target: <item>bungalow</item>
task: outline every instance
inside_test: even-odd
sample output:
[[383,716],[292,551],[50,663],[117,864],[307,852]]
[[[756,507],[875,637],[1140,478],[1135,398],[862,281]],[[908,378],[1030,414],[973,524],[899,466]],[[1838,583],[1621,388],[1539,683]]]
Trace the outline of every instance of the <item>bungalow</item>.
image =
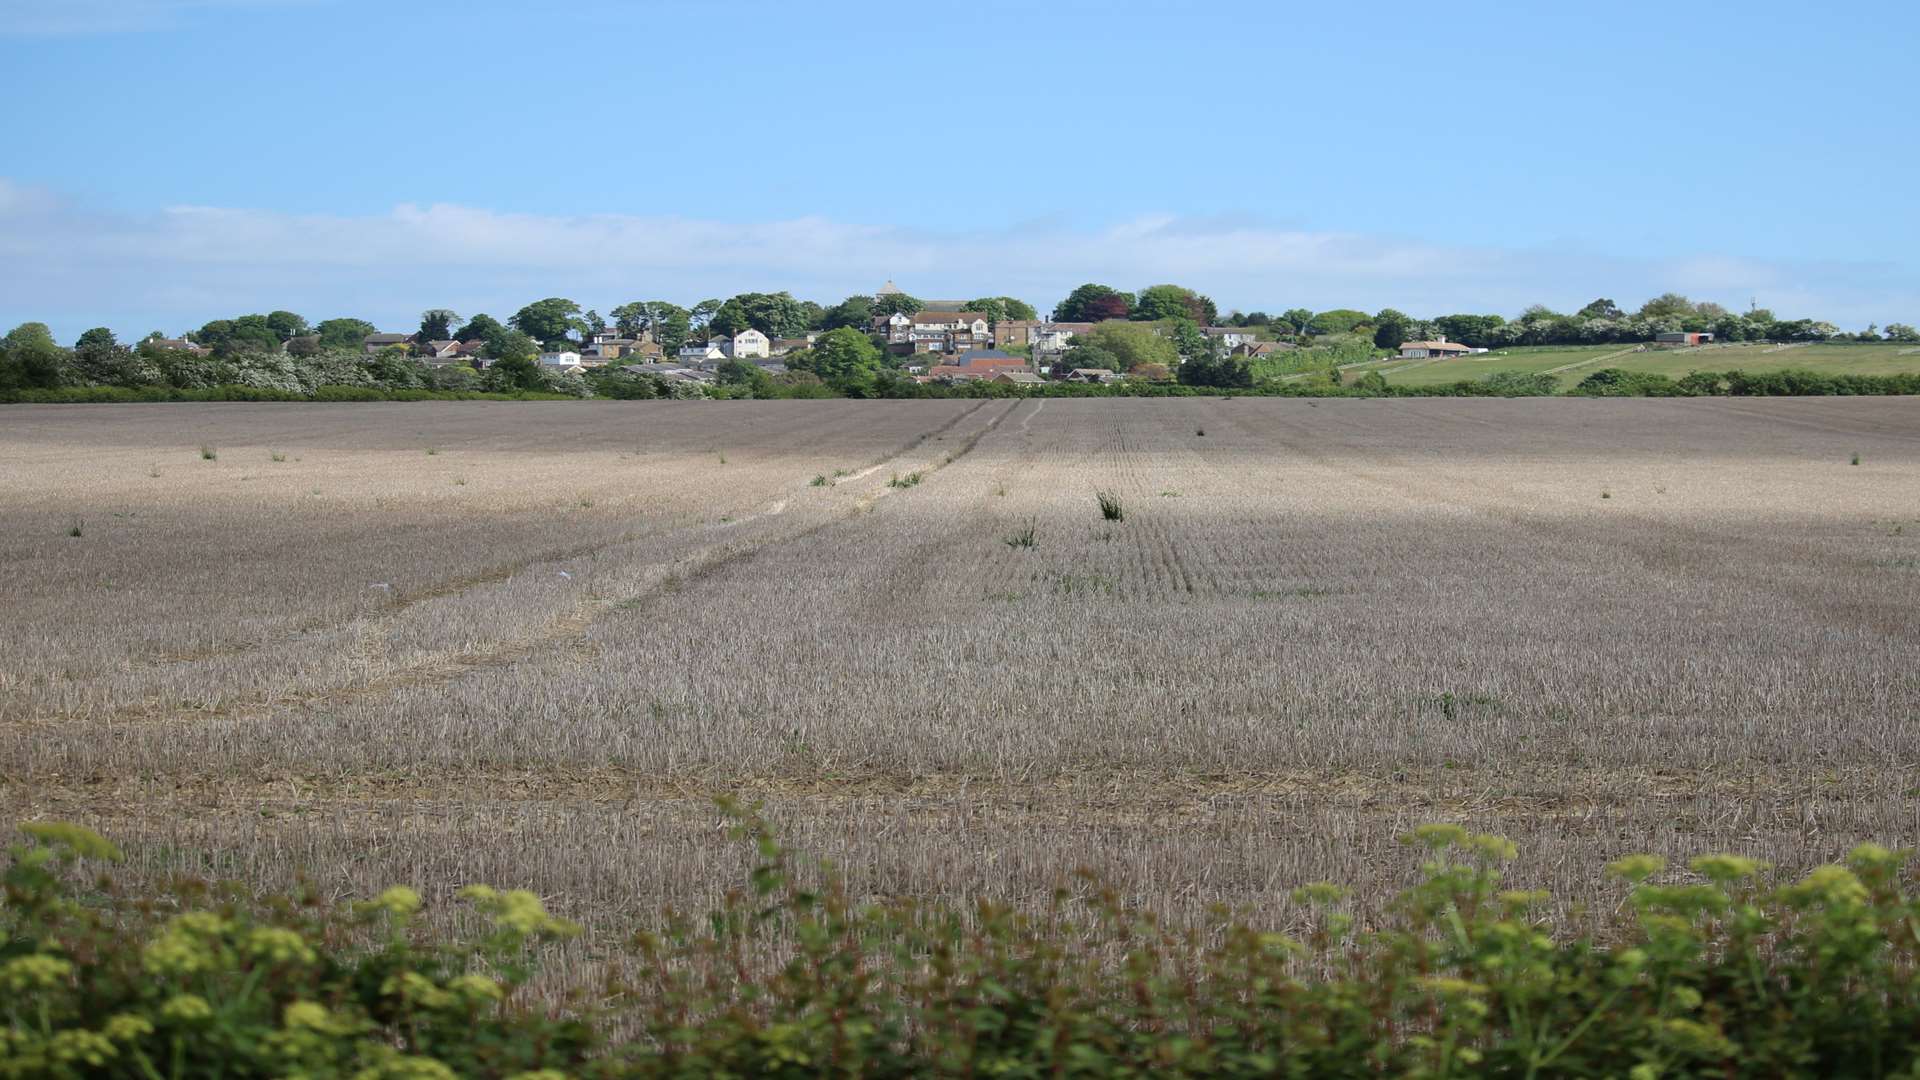
[[394,333],[375,333],[366,336],[363,340],[363,350],[366,355],[374,355],[388,348],[397,346],[404,347],[410,346],[412,339],[410,335]]
[[1119,381],[1123,377],[1118,373],[1104,368],[1074,368],[1066,376],[1064,380],[1068,382],[1105,384]]
[[574,351],[566,350],[553,352],[544,352],[540,354],[539,360],[540,366],[555,368],[568,371],[578,372],[584,367],[581,353]]
[[189,352],[202,357],[211,353],[211,349],[197,344],[184,338],[168,338],[155,336],[147,339],[141,343],[163,349]]
[[1410,341],[1402,343],[1398,357],[1405,359],[1437,359],[1465,355],[1473,351],[1470,347],[1440,339],[1429,341]]
[[991,376],[988,381],[996,383],[1020,385],[1045,385],[1046,380],[1029,371],[1000,370]]
[[454,340],[437,340],[428,342],[419,348],[422,358],[430,362],[435,361],[451,362],[460,359],[460,350],[462,343]]

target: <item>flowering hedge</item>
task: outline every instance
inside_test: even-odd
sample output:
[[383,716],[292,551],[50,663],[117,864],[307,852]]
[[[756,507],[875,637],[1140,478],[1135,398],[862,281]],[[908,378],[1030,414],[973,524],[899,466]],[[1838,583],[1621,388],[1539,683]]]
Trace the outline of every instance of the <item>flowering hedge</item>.
[[1357,934],[1337,886],[1307,885],[1294,898],[1317,914],[1298,939],[1222,918],[1213,928],[1175,932],[1095,889],[1061,897],[1045,914],[850,903],[826,873],[799,874],[762,824],[744,816],[742,828],[762,855],[750,883],[702,921],[671,917],[608,957],[609,978],[590,1001],[535,1001],[528,984],[542,944],[578,933],[529,893],[470,886],[460,894],[490,928],[461,938],[428,932],[416,893],[397,887],[366,903],[329,907],[306,895],[244,904],[186,885],[138,900],[80,874],[119,857],[108,841],[73,825],[29,824],[5,871],[0,937],[0,1077],[399,1077],[1014,1076],[1720,1076],[1918,1077],[1920,907],[1902,885],[1906,856],[1869,845],[1795,883],[1765,885],[1765,866],[1737,856],[1702,856],[1681,873],[1641,855],[1611,865],[1623,888],[1622,924],[1601,941],[1558,933],[1537,914],[1546,896],[1502,888],[1499,865],[1515,856],[1506,840],[1430,825],[1406,838],[1424,857],[1422,880],[1395,901],[1385,925]]

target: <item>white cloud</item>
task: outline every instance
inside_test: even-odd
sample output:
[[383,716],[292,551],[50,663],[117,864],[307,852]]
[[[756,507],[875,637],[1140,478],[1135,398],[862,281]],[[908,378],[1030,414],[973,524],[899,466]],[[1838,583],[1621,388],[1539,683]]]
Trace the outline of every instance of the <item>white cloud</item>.
[[828,303],[891,279],[926,297],[1016,294],[1044,308],[1084,281],[1104,281],[1126,289],[1172,280],[1206,291],[1225,308],[1397,307],[1422,316],[1458,311],[1517,312],[1533,301],[1569,309],[1602,294],[1629,305],[1670,288],[1742,308],[1750,295],[1785,316],[1816,315],[1852,325],[1920,320],[1920,282],[1911,268],[1755,260],[1713,253],[1666,259],[1567,250],[1444,246],[1406,237],[1308,230],[1244,221],[1145,215],[1090,231],[1055,224],[945,232],[807,218],[753,223],[609,214],[576,217],[507,213],[449,204],[404,205],[374,216],[319,215],[183,205],[137,216],[99,213],[0,178],[0,321],[47,320],[64,338],[96,323],[133,333],[193,326],[211,318],[287,306],[315,319],[349,313],[402,329],[429,305],[504,315],[538,296],[565,295],[602,310],[630,299],[662,297],[686,302],[743,291],[784,289]]

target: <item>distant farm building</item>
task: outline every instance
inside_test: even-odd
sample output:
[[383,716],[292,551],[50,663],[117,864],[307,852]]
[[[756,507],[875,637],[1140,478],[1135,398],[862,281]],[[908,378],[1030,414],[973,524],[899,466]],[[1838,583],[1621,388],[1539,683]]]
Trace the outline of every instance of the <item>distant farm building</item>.
[[1715,334],[1699,332],[1665,332],[1656,334],[1655,343],[1663,345],[1696,346],[1712,343]]
[[1430,341],[1408,341],[1401,344],[1399,356],[1404,359],[1417,359],[1444,358],[1468,354],[1474,351],[1471,347],[1441,339]]

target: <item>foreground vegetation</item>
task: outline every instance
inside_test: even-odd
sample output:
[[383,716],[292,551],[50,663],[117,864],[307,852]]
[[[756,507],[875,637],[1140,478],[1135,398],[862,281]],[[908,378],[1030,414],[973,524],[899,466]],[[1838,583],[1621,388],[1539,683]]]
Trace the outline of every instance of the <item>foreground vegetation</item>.
[[531,893],[468,885],[460,894],[483,924],[464,933],[436,930],[417,892],[396,886],[361,904],[329,905],[310,892],[259,901],[185,882],[155,896],[122,894],[104,872],[121,854],[102,837],[75,826],[36,822],[12,851],[0,916],[0,1074],[12,1077],[453,1077],[966,1076],[1423,1077],[1912,1076],[1920,1066],[1920,903],[1902,879],[1908,855],[1869,844],[1789,885],[1766,885],[1763,865],[1739,856],[1698,856],[1678,875],[1653,856],[1626,857],[1608,867],[1627,891],[1599,933],[1554,924],[1536,913],[1546,896],[1505,887],[1500,866],[1517,855],[1511,842],[1449,825],[1423,826],[1402,839],[1425,856],[1419,881],[1393,901],[1390,917],[1362,930],[1343,910],[1344,890],[1322,882],[1296,890],[1315,915],[1292,936],[1222,913],[1206,930],[1175,931],[1086,880],[1061,889],[1046,913],[1032,918],[990,905],[855,901],[829,870],[799,870],[762,822],[743,815],[739,830],[759,854],[747,883],[702,920],[673,916],[633,935],[604,985],[562,1003],[540,1000],[532,983],[544,943],[578,933]]

